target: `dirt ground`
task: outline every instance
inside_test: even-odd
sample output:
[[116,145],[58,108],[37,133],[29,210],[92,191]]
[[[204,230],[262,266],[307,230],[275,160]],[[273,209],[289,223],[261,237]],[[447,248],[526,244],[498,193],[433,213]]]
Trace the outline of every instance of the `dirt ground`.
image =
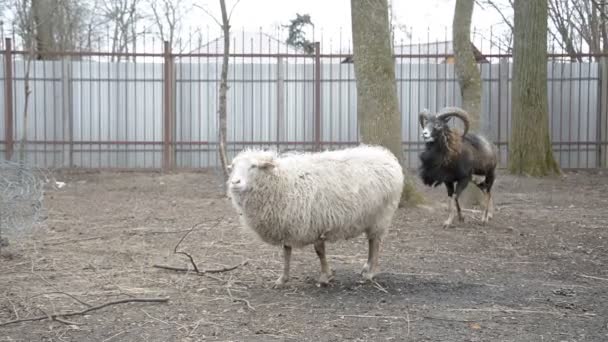
[[[404,341],[608,341],[608,175],[597,172],[568,172],[561,178],[537,180],[500,174],[495,188],[496,217],[486,226],[481,226],[479,208],[466,211],[466,222],[448,230],[440,227],[447,214],[444,188],[424,189],[430,204],[426,207],[400,209],[382,249],[377,284],[363,282],[359,273],[368,249],[364,237],[328,246],[329,259],[337,274],[331,287],[316,286],[319,265],[312,247],[294,251],[291,282],[283,289],[271,288],[282,267],[281,249],[263,244],[251,233],[241,228],[228,200],[223,198],[219,177],[212,173],[74,173],[57,175],[57,180],[68,183],[64,188],[49,190],[46,195],[47,218],[42,225],[25,238],[11,240],[0,258],[0,322],[72,310],[124,298],[169,297],[168,303],[134,303],[113,305],[82,315],[64,318],[65,323],[45,320],[0,326],[0,341]],[[201,223],[179,246],[192,255],[200,269],[215,269],[248,262],[232,271],[202,276],[154,268],[155,263],[188,268],[186,256],[173,254],[174,247],[186,231],[196,223]]]

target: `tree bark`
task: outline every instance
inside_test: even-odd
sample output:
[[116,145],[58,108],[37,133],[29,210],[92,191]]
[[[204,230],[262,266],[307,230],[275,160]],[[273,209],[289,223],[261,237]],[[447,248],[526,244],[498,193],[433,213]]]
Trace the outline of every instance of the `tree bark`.
[[[471,43],[470,32],[471,22],[474,6],[474,0],[456,0],[452,29],[453,31],[453,46],[455,62],[455,69],[460,88],[462,99],[462,108],[469,113],[470,121],[470,130],[473,132],[479,131],[480,127],[481,101],[481,78],[472,47]],[[476,186],[468,186],[463,194],[463,202],[472,205],[481,204],[483,197],[482,193]]]
[[509,144],[509,171],[514,174],[526,174],[532,176],[543,176],[552,174],[561,173],[560,169],[553,155],[549,132],[547,86],[547,0],[515,0],[514,7],[514,40],[513,63],[512,116],[512,129],[511,140]]
[[227,181],[229,176],[227,166],[226,142],[227,128],[227,92],[228,90],[227,79],[229,60],[230,37],[229,35],[230,28],[228,15],[226,9],[225,0],[220,0],[220,4],[222,16],[222,24],[224,43],[221,76],[220,92],[219,97],[219,151],[221,166],[225,181]]
[[52,12],[50,0],[31,0],[31,10],[35,29],[33,32],[35,36],[37,56],[37,60],[50,59],[50,55],[44,53],[55,50],[55,44],[53,30],[53,22],[51,16]]
[[[387,0],[351,0],[351,10],[357,97],[357,112],[361,142],[368,144],[381,145],[389,149],[400,161],[404,166],[404,156],[402,147],[401,118],[397,96],[394,63],[391,46],[388,16],[388,7]],[[412,179],[406,172],[406,177],[401,204],[415,204],[421,201],[421,196],[416,190]]]

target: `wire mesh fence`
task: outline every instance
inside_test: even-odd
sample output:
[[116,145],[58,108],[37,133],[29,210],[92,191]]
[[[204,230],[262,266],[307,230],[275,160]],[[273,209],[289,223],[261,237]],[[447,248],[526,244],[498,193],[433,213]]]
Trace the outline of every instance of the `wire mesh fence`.
[[43,204],[45,180],[45,173],[41,170],[35,167],[19,162],[13,162],[5,160],[0,160],[0,247],[5,244],[7,238],[19,237],[30,232],[39,221],[43,213]]

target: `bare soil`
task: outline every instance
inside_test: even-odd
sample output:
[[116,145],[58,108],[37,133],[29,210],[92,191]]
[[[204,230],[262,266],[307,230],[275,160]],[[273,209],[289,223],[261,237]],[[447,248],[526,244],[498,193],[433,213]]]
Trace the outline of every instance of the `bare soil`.
[[[282,267],[281,249],[263,244],[253,234],[240,227],[236,215],[222,191],[219,176],[211,173],[65,173],[55,176],[68,186],[46,192],[47,217],[44,223],[25,238],[9,240],[9,246],[2,248],[0,262],[0,323],[14,319],[87,308],[82,302],[92,305],[130,297],[169,297],[169,303],[138,303],[114,305],[79,316],[64,318],[74,324],[45,320],[0,326],[0,341],[396,341],[608,341],[608,175],[597,172],[568,172],[563,176],[539,180],[500,174],[495,189],[496,217],[486,226],[481,226],[479,207],[465,212],[466,222],[447,230],[440,227],[448,212],[444,188],[424,189],[429,200],[428,207],[399,209],[393,227],[383,246],[380,261],[382,271],[375,284],[363,282],[359,273],[368,252],[364,237],[328,246],[329,260],[337,275],[330,287],[317,287],[319,265],[312,247],[294,251],[291,282],[284,289],[271,288]],[[201,222],[179,247],[193,256],[200,269],[213,269],[248,262],[232,271],[202,276],[153,268],[154,263],[188,268],[188,258],[172,253],[175,245],[189,228]]]

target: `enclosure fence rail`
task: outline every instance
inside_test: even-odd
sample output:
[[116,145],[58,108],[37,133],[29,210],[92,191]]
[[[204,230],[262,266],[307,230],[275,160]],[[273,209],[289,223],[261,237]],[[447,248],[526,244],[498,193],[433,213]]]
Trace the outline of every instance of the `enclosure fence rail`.
[[[196,48],[170,45],[167,41],[147,52],[113,53],[89,51],[58,51],[45,53],[48,59],[32,61],[30,82],[31,86],[28,127],[23,127],[25,69],[27,52],[13,49],[14,43],[7,37],[0,55],[3,59],[0,99],[5,119],[0,121],[0,151],[5,160],[15,159],[15,141],[19,141],[27,129],[26,158],[29,164],[47,168],[65,168],[151,170],[218,168],[218,105],[222,48],[220,39]],[[356,84],[352,52],[324,53],[322,44],[316,41],[312,53],[295,49],[261,32],[250,34],[234,33],[228,78],[228,159],[245,147],[274,147],[280,150],[323,150],[355,145],[359,142]],[[547,54],[549,117],[550,133],[555,156],[563,169],[581,169],[604,168],[608,166],[608,55],[584,53],[575,56],[552,52]],[[461,95],[449,42],[415,42],[411,40],[395,45],[394,52],[396,82],[402,120],[401,127],[407,168],[418,167],[418,154],[423,147],[417,115],[425,107],[434,112],[447,105],[461,106]],[[501,168],[508,164],[508,147],[511,136],[512,54],[494,53],[491,47],[489,53],[477,55],[482,81],[482,130],[499,147]]]

